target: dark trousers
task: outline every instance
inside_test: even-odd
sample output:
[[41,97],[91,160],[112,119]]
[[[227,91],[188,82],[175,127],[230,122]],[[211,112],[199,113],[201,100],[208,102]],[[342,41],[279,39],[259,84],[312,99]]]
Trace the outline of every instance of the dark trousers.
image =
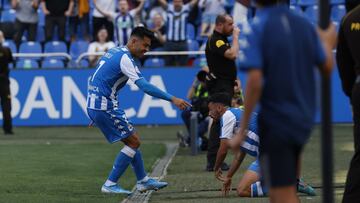
[[57,27],[58,39],[61,41],[65,41],[65,33],[66,17],[64,16],[51,16],[47,15],[45,18],[45,39],[46,41],[50,41],[53,40],[54,30],[55,32],[55,26]]
[[93,17],[93,38],[94,40],[97,39],[97,34],[99,30],[103,27],[105,27],[108,32],[108,38],[113,41],[114,33],[114,27],[113,22],[107,20],[107,18],[103,18]]
[[37,29],[37,23],[24,23],[16,19],[15,24],[15,26],[16,32],[14,40],[18,46],[21,42],[22,37],[25,31],[27,31],[28,32],[27,41],[35,41],[36,37]]
[[[220,134],[221,130],[220,123],[219,121],[214,121],[210,129],[209,136],[208,146],[207,159],[207,167],[209,168],[213,168],[215,164],[216,158],[217,153],[220,145]],[[216,93],[222,93],[226,92],[227,93],[232,97],[234,93],[234,87],[235,81],[218,79],[215,83],[211,89],[209,89],[210,96]],[[231,101],[230,100],[229,103],[229,107],[231,103]]]
[[[185,66],[187,65],[188,57],[187,55],[171,55],[165,57],[165,65],[168,66]],[[181,41],[177,42],[173,41],[167,41],[164,46],[164,50],[169,51],[188,51],[188,45],[186,41]]]
[[9,80],[6,78],[1,78],[0,76],[0,93],[1,105],[3,117],[3,128],[4,132],[12,132],[12,127],[11,108],[11,97],[10,93]]
[[356,203],[360,202],[360,83],[357,83],[354,87],[352,93],[352,101],[353,113],[354,127],[353,131],[354,137],[354,144],[355,152],[350,164],[350,167],[347,176],[344,194],[343,199],[343,203]]
[[81,33],[81,35],[84,39],[88,40],[90,36],[89,35],[90,32],[89,27],[89,14],[84,14],[81,18],[78,16],[73,16],[69,17],[69,25],[70,35],[73,41],[76,37],[78,33],[78,29],[80,29]]

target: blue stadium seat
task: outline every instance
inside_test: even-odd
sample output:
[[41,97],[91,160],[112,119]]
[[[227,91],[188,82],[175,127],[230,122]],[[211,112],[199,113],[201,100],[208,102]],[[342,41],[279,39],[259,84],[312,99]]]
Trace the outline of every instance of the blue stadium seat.
[[[199,51],[200,47],[199,48],[199,44],[196,40],[192,40],[188,39],[187,41],[188,47],[188,51]],[[190,58],[195,58],[198,56],[196,55],[189,55]]]
[[46,58],[42,63],[42,68],[64,68],[64,64],[63,61],[56,59]]
[[310,6],[305,9],[305,15],[306,17],[311,23],[316,24],[318,23],[319,11],[318,6],[314,5],[316,6]]
[[3,10],[7,10],[11,9],[11,2],[10,4],[11,0],[2,0],[3,6],[2,4],[3,8],[2,6]]
[[8,47],[9,47],[12,53],[17,53],[17,49],[15,44],[14,41],[10,40],[6,40],[3,44],[3,46]]
[[301,15],[304,15],[304,13],[301,8],[300,6],[294,5],[290,5],[290,10],[291,10]]
[[165,66],[165,62],[164,59],[160,58],[149,58],[147,59],[146,59],[144,63],[144,67],[163,67]]
[[301,6],[309,6],[316,5],[318,2],[318,0],[298,0],[297,4]]
[[297,0],[290,0],[290,5],[296,5],[297,4]]
[[87,52],[89,44],[87,41],[75,41],[71,43],[70,47],[70,51],[69,51],[71,56],[74,60],[78,58],[80,54]]
[[[41,44],[38,42],[23,42],[20,44],[19,51],[17,52],[22,53],[42,53],[42,51]],[[40,57],[30,57],[33,59],[38,59],[38,60],[42,58]]]
[[191,40],[195,39],[195,29],[193,25],[189,23],[187,23],[186,27],[187,25],[187,38],[189,39],[193,39]]
[[7,9],[9,10],[3,10],[1,16],[1,22],[15,22],[15,13],[16,11],[12,9]]
[[[44,48],[44,53],[56,53],[54,52],[61,53],[67,53],[67,47],[65,43],[66,42],[58,41],[48,41],[50,42],[46,42]],[[65,59],[64,57],[60,56],[54,56],[50,58],[57,59]]]
[[81,68],[85,68],[90,67],[89,61],[86,59],[82,59],[80,62],[80,66]]
[[21,59],[16,62],[16,68],[21,69],[26,69],[39,68],[39,65],[37,61],[33,59]]
[[330,3],[331,5],[342,4],[344,5],[345,4],[345,0],[330,0]]
[[331,11],[331,20],[333,21],[340,22],[343,17],[346,13],[346,9],[344,5],[335,5],[337,6],[332,6]]

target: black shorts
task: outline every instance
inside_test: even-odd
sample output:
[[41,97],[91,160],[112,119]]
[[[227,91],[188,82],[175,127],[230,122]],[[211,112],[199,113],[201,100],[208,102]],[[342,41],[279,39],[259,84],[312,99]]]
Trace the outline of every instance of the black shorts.
[[303,145],[294,143],[281,136],[275,134],[275,133],[264,130],[260,130],[260,159],[261,171],[263,175],[265,183],[269,187],[281,187],[295,185],[297,184],[297,176],[298,163],[303,146]]

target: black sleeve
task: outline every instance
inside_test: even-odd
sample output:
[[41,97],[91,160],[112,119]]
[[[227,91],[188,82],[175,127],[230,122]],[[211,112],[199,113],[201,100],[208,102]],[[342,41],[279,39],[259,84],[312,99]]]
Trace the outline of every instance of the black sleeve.
[[338,41],[336,56],[336,58],[339,74],[342,84],[342,88],[345,94],[350,98],[351,98],[351,94],[354,83],[356,78],[356,74],[354,68],[355,63],[352,57],[346,41],[344,30],[344,23],[342,23],[339,30]]
[[231,48],[229,44],[225,42],[221,39],[212,39],[211,43],[211,47],[214,51],[215,52],[219,55],[224,56],[224,55],[226,51],[227,50]]
[[8,62],[11,63],[14,61],[13,58],[11,50],[8,48],[7,47],[8,57]]

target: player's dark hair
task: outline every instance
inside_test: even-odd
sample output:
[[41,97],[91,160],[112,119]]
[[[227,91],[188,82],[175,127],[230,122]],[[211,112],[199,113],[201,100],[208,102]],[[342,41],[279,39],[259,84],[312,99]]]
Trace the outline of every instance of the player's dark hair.
[[134,36],[139,38],[144,39],[144,37],[149,37],[147,38],[153,39],[154,37],[154,33],[143,26],[137,26],[139,27],[135,27],[132,31],[131,36]]
[[211,102],[215,103],[219,103],[224,105],[226,106],[230,106],[231,102],[231,98],[229,94],[224,92],[220,92],[222,93],[216,93],[211,96],[210,97],[208,100],[209,104]]
[[232,17],[230,15],[226,14],[221,14],[217,16],[215,22],[216,25],[221,24],[226,22],[226,17]]

